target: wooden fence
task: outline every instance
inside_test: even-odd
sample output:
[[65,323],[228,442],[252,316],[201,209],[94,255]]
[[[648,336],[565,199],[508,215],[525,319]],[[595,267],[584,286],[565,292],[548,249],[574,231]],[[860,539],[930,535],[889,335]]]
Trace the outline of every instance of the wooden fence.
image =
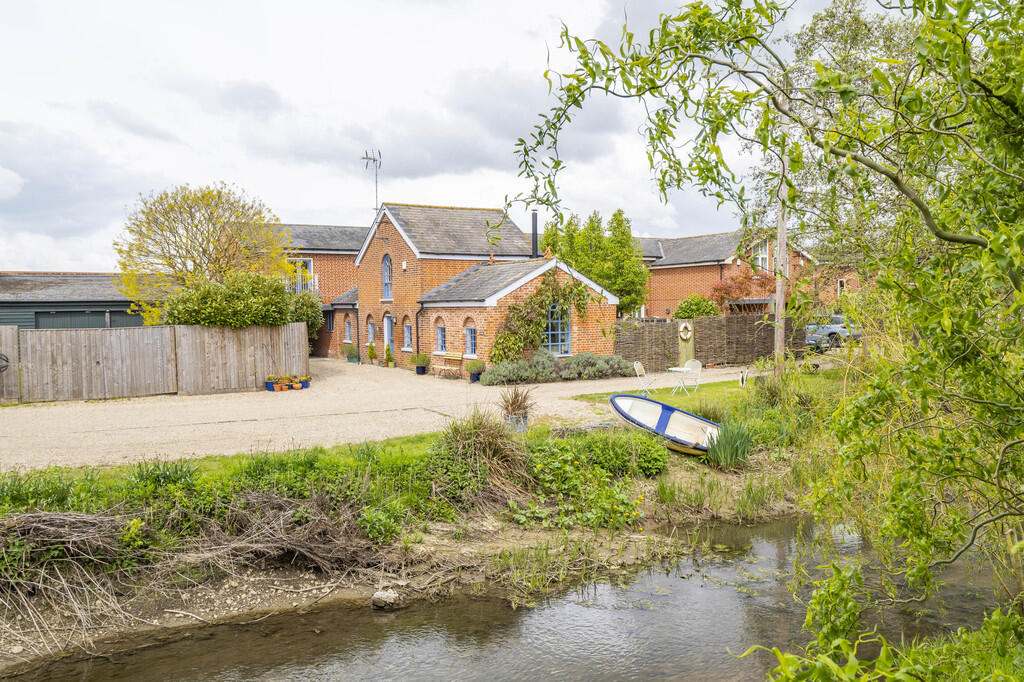
[[45,330],[18,330],[13,327],[0,327],[0,352],[9,358],[9,369],[0,375],[0,402],[100,399],[176,393],[199,394],[251,390],[261,386],[267,374],[308,374],[308,344],[305,323],[293,323],[279,327],[256,327],[237,329],[191,326],[158,326],[135,328]]

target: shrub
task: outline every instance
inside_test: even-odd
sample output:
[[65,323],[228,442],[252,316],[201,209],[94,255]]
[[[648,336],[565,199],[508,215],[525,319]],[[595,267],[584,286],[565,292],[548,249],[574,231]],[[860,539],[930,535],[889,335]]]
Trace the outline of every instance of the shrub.
[[376,360],[377,354],[374,343],[370,342],[368,345],[368,356],[370,360]]
[[411,356],[411,361],[414,366],[421,367],[427,367],[430,363],[430,357],[427,355],[422,353],[418,353]]
[[290,293],[282,279],[250,272],[229,274],[221,283],[198,279],[169,297],[164,308],[163,321],[167,324],[218,326],[241,328],[252,326],[280,326],[290,322],[306,322],[311,338],[315,338],[323,322],[320,299],[312,292]]
[[726,409],[721,405],[702,400],[695,412],[699,416],[705,419],[719,424],[725,420],[727,415]]
[[718,306],[711,300],[703,296],[697,294],[693,294],[679,303],[673,315],[674,319],[689,319],[706,316],[716,316],[720,314]]
[[539,383],[566,380],[603,378],[613,376],[632,376],[633,370],[629,363],[620,356],[598,356],[588,352],[562,359],[555,358],[551,353],[541,349],[528,359],[493,364],[481,377],[481,383],[488,385],[497,385],[523,383]]
[[705,458],[706,463],[715,468],[722,470],[731,470],[737,468],[746,462],[750,453],[753,435],[751,430],[745,422],[735,420],[731,420],[721,424],[718,437],[710,443]]
[[485,362],[478,360],[474,360],[466,363],[466,371],[470,374],[482,374],[486,368]]
[[394,358],[392,350],[390,345],[385,345],[385,362],[389,364],[389,365],[394,362]]
[[394,504],[365,507],[361,512],[357,523],[372,541],[378,544],[386,544],[391,542],[399,533],[401,529],[401,513]]
[[343,348],[343,354],[348,358],[358,358],[358,351],[355,346],[350,344],[346,344]]
[[499,399],[502,411],[504,414],[516,417],[527,417],[530,410],[535,404],[530,395],[530,390],[525,390],[517,387],[503,390]]
[[571,438],[573,450],[579,458],[597,466],[616,476],[639,475],[652,477],[666,470],[668,459],[667,450],[659,440],[645,434],[619,429],[604,429]]

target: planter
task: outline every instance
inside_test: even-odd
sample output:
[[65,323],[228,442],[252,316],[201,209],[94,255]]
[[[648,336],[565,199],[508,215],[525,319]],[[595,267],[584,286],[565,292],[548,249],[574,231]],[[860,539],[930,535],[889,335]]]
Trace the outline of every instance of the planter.
[[395,368],[396,364],[396,363],[392,361],[393,362],[388,362],[387,365],[390,368]]
[[350,363],[358,363],[359,359],[357,355],[352,357],[347,357],[347,361]]
[[274,382],[268,381],[266,382],[265,383],[265,387],[267,391],[275,391],[274,386],[275,386]]
[[275,387],[281,391],[286,391],[290,390],[290,385],[288,384],[279,384]]
[[416,366],[415,369],[417,375],[425,375],[426,373],[426,366]]
[[291,384],[291,389],[296,390],[300,390],[303,388],[303,384],[299,382],[295,382]]
[[303,389],[308,389],[310,385],[310,383],[309,381],[300,382]]
[[282,390],[283,390],[283,385],[274,383],[272,389],[273,391],[278,392]]
[[470,383],[472,383],[479,382],[480,378],[481,375],[479,373],[469,374],[469,379]]
[[506,422],[511,429],[517,433],[523,433],[527,430],[528,416],[524,415],[515,415],[505,414],[504,416]]

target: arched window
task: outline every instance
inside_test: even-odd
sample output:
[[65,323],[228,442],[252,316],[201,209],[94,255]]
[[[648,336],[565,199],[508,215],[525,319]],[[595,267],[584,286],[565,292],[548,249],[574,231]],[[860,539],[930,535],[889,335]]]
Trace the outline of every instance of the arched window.
[[412,333],[412,325],[408,316],[403,317],[403,341],[402,350],[411,351],[413,342]]
[[349,314],[345,314],[344,321],[344,342],[352,342],[352,321],[350,318]]
[[392,262],[389,255],[385,255],[383,259],[381,268],[382,276],[382,299],[392,299]]
[[372,318],[372,315],[367,317],[367,344],[374,343],[375,339],[375,325]]
[[549,307],[546,326],[543,338],[542,347],[557,355],[571,355],[571,311],[567,310],[563,311],[557,304],[553,304]]
[[446,330],[443,318],[439,317],[435,319],[435,352],[439,353],[443,353],[447,351],[446,336]]
[[464,354],[475,358],[477,355],[477,331],[475,321],[470,317],[465,319],[463,324],[464,330]]

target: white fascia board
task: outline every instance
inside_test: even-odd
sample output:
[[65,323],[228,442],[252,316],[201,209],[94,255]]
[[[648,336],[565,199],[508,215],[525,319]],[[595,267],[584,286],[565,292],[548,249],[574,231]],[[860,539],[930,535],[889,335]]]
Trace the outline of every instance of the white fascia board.
[[488,305],[485,301],[452,301],[450,302],[440,302],[424,303],[422,307],[426,308],[458,307],[484,307]]
[[358,255],[358,250],[339,250],[313,249],[302,247],[298,247],[289,249],[289,253],[298,255],[307,254],[311,256],[322,255]]
[[665,269],[676,268],[695,267],[719,265],[728,265],[732,263],[732,259],[728,259],[721,261],[708,261],[695,263],[677,264],[655,265],[650,266],[650,269]]
[[556,266],[557,262],[554,258],[540,265],[534,270],[487,298],[483,304],[489,307],[493,307],[497,305],[498,300],[509,294],[545,272]]
[[420,253],[409,237],[401,227],[398,222],[384,205],[379,210],[355,259],[355,266],[359,265],[379,225],[381,218],[386,215],[393,226],[408,245],[417,258],[421,257]]

